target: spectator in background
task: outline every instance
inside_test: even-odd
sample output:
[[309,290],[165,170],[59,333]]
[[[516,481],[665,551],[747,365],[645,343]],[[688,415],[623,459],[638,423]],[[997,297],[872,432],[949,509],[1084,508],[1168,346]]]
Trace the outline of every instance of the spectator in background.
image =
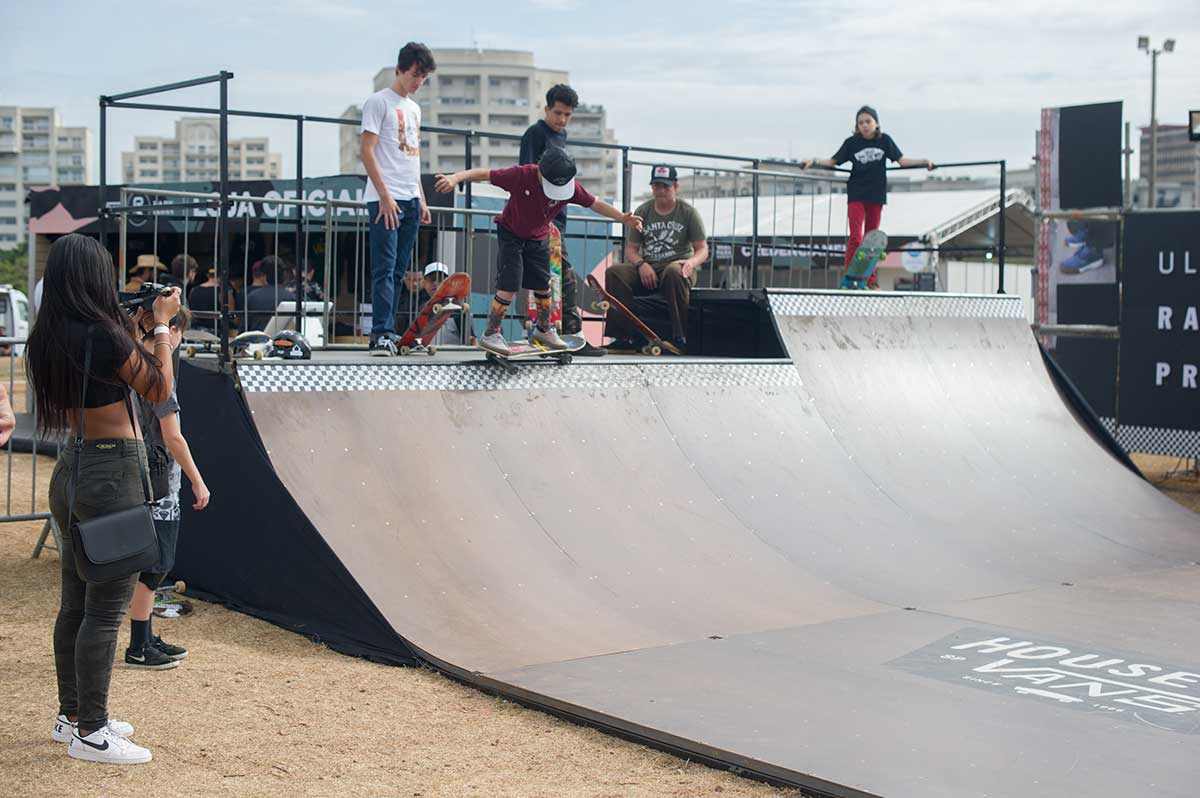
[[128,280],[125,286],[124,290],[128,292],[138,292],[144,283],[156,282],[157,273],[166,271],[166,266],[153,254],[143,254],[138,256],[135,263],[128,271]]
[[6,445],[14,430],[16,425],[15,415],[12,408],[5,385],[0,384],[0,446]]
[[273,255],[268,255],[255,264],[254,283],[246,298],[246,305],[248,320],[246,330],[265,330],[281,302],[296,302],[295,290],[290,286],[294,283],[294,270],[283,259]]
[[[181,254],[175,256],[171,261],[170,274],[171,285],[177,285],[181,287],[189,286],[195,283],[199,267],[195,258],[189,254]],[[168,279],[168,275],[161,275],[164,282]]]
[[[215,272],[206,267],[197,268],[196,280],[201,281],[189,291],[187,304],[193,315],[192,328],[214,332],[218,329],[216,315],[219,311],[220,282]],[[233,297],[227,294],[226,301],[229,308],[234,308]]]

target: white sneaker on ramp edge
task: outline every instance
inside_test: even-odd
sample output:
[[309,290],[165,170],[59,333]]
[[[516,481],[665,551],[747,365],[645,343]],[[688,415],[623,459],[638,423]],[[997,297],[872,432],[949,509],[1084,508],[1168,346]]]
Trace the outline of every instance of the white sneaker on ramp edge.
[[[59,714],[55,719],[52,730],[52,739],[56,742],[69,743],[76,729],[76,724],[68,720],[65,715]],[[135,730],[132,724],[122,721],[109,719],[108,724],[109,728],[116,734],[127,739],[133,736]]]
[[109,764],[139,764],[151,761],[152,755],[150,751],[115,733],[110,726],[106,726],[84,737],[80,736],[77,729],[73,735],[67,750],[68,755],[73,758]]
[[478,346],[482,349],[506,356],[511,354],[511,350],[506,340],[500,332],[486,334],[479,339]]
[[566,350],[570,346],[559,335],[557,329],[552,325],[548,330],[544,331],[535,328],[530,337],[532,342],[547,349],[556,350]]

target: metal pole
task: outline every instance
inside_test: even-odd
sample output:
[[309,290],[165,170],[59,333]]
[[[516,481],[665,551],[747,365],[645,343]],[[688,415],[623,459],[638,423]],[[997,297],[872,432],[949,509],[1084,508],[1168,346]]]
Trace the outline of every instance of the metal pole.
[[100,218],[100,227],[99,238],[102,248],[107,249],[107,241],[108,229],[107,220],[103,212],[106,202],[107,179],[106,168],[106,138],[107,134],[106,123],[107,97],[99,97],[99,203],[98,214]]
[[1131,123],[1127,120],[1124,124],[1124,147],[1123,151],[1124,159],[1124,199],[1123,206],[1128,209],[1132,207],[1131,178],[1131,156],[1133,151],[1131,145]]
[[1005,294],[1006,227],[1006,160],[1001,160],[1000,165],[1000,196],[998,230],[998,265],[999,271],[998,294]]
[[1150,123],[1151,131],[1150,154],[1149,195],[1147,207],[1154,208],[1156,204],[1156,178],[1157,164],[1156,159],[1157,141],[1156,94],[1157,59],[1159,50],[1152,50],[1152,75],[1151,116]]
[[[473,130],[464,139],[464,169],[468,170],[472,168],[473,151],[472,144]],[[468,209],[472,208],[472,186],[471,181],[465,181],[465,207]]]
[[[298,333],[302,333],[303,328],[302,323],[303,283],[307,253],[301,251],[302,235],[301,228],[304,222],[305,206],[296,206],[297,222],[295,227],[294,246],[295,289],[296,303],[295,328]],[[304,116],[299,116],[296,122],[296,176],[295,180],[297,199],[304,199],[303,174],[303,142]],[[282,212],[284,206],[278,206],[277,219],[278,221],[278,212]]]
[[622,149],[622,205],[621,210],[626,212],[630,211],[631,195],[631,167],[629,155],[629,150],[627,147]]
[[752,176],[752,233],[750,263],[750,282],[749,287],[753,289],[757,288],[757,250],[759,227],[759,203],[760,177],[757,171],[762,163],[756,159],[752,162],[755,172]]
[[220,340],[221,362],[223,366],[231,361],[228,338],[229,326],[227,299],[229,280],[230,241],[228,220],[229,215],[228,110],[228,85],[229,73],[222,71],[220,75],[219,158],[219,183],[220,205],[218,214],[219,234],[219,249],[217,266],[218,284],[218,300],[217,305],[219,312],[217,327]]

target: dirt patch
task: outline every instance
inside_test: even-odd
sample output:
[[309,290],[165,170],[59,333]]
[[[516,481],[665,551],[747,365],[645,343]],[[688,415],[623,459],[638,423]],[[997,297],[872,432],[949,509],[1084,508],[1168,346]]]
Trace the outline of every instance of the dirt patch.
[[[58,604],[58,559],[54,551],[29,559],[42,523],[0,524],[0,696],[9,710],[0,731],[0,795],[39,796],[177,793],[208,796],[539,796],[572,798],[586,796],[734,796],[750,798],[797,795],[607,736],[472,690],[424,669],[388,667],[335,653],[304,638],[221,607],[199,603],[194,614],[178,619],[156,619],[155,630],[169,640],[191,649],[182,667],[158,673],[115,669],[109,703],[112,715],[137,725],[136,740],[152,749],[155,760],[145,766],[117,767],[74,761],[49,736],[56,705],[51,633]],[[13,501],[28,501],[32,472],[31,457],[14,455]],[[43,456],[37,466],[42,509],[53,460]]]
[[1138,454],[1132,454],[1131,458],[1144,476],[1164,494],[1183,506],[1200,513],[1200,475],[1196,472],[1197,461],[1183,458]]

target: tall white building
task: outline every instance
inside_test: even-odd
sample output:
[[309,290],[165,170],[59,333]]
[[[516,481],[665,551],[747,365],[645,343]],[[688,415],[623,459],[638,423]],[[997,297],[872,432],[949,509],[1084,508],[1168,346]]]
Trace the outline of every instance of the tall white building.
[[[445,127],[520,135],[543,115],[546,91],[557,83],[570,83],[567,71],[537,68],[532,52],[503,50],[433,49],[437,70],[416,95],[425,127]],[[578,145],[569,147],[577,162],[580,180],[594,195],[615,198],[619,184],[619,151]],[[463,135],[424,133],[421,138],[423,172],[448,172],[466,168]],[[569,140],[616,142],[613,130],[607,127],[605,109],[600,105],[580,103],[568,128]],[[519,151],[518,141],[476,138],[473,142],[471,167],[500,168],[517,164]],[[359,128],[348,125],[340,130],[340,166],[343,173],[366,174],[358,155]],[[374,92],[389,86],[394,78],[394,67],[383,68],[374,76]],[[342,115],[343,119],[361,119],[361,105],[351,105]]]
[[[183,117],[175,122],[175,138],[135,136],[133,152],[121,152],[123,182],[130,184],[147,184],[219,180],[219,121],[217,117]],[[229,140],[229,179],[234,180],[278,179],[282,173],[282,155],[269,151],[269,138],[261,137]]]
[[56,109],[8,106],[0,106],[0,249],[12,249],[25,240],[27,229],[25,196],[31,186],[85,184],[90,170],[90,131],[85,127],[65,127],[60,125]]

